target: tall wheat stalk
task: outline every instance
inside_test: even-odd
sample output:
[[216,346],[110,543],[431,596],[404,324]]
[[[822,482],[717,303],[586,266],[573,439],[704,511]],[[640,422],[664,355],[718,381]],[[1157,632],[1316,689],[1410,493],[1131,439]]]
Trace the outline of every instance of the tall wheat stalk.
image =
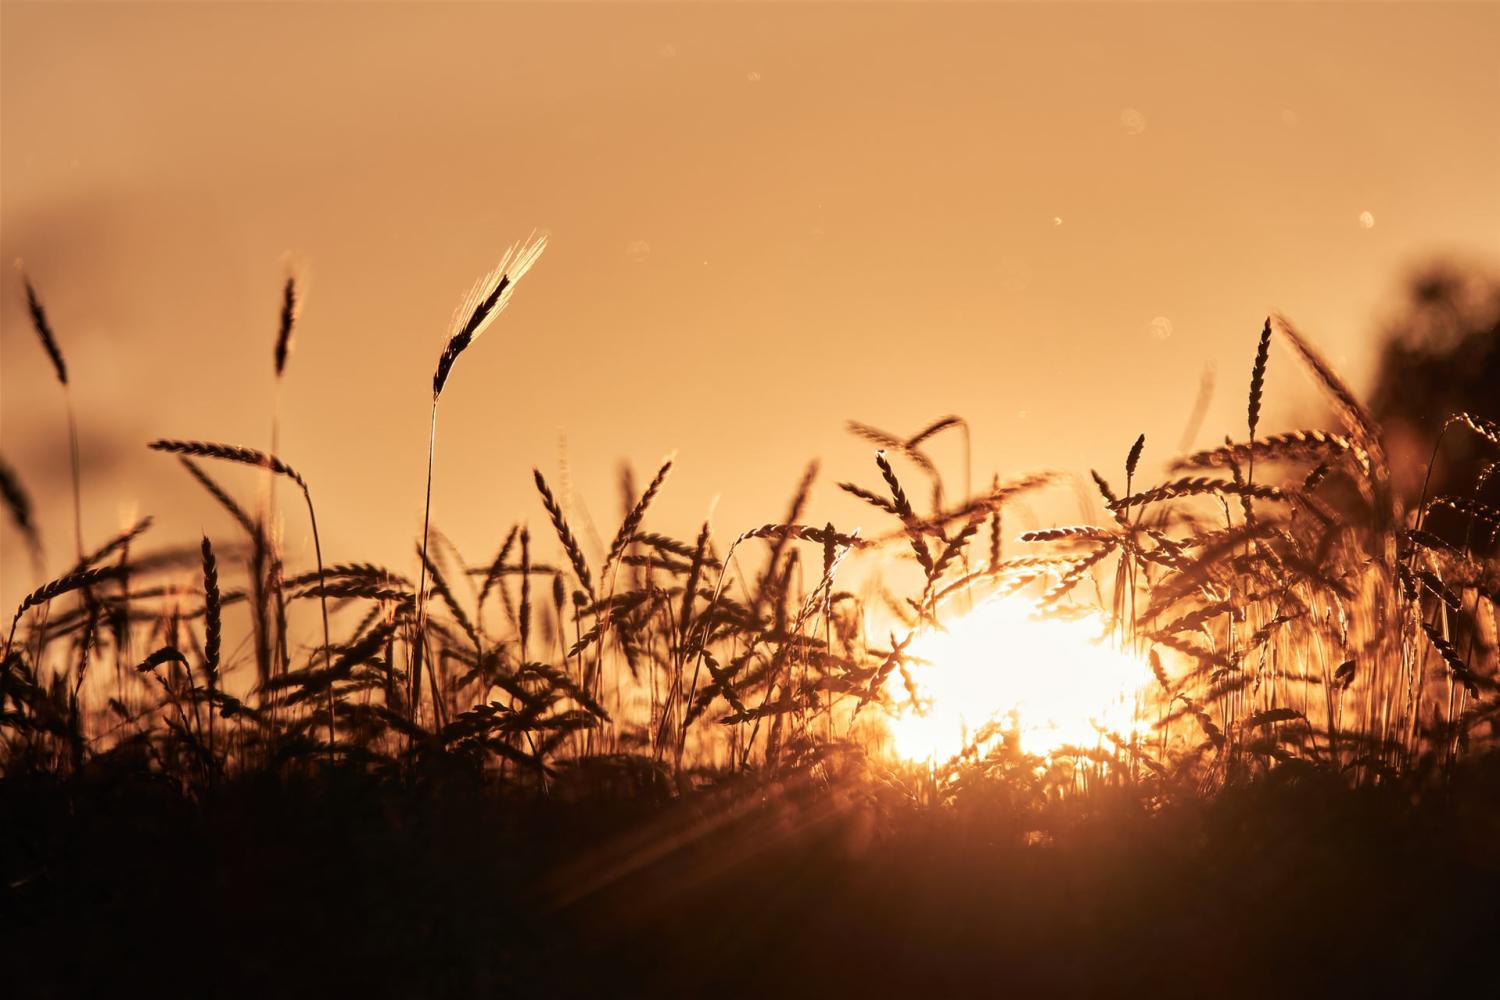
[[[213,443],[162,439],[151,442],[148,446],[153,450],[187,456],[211,458],[264,468],[274,474],[284,476],[298,485],[302,492],[307,509],[315,548],[315,556],[319,583],[318,592],[322,619],[325,667],[332,669],[331,636],[327,606],[327,589],[318,528],[309,486],[303,476],[278,458],[249,448]],[[327,701],[327,722],[329,737],[329,754],[331,759],[335,740],[335,712],[332,682],[329,683]]]
[[[276,616],[275,641],[279,662],[286,664],[286,614],[284,590],[281,581],[283,563],[279,531],[277,477],[268,472],[266,483],[267,497],[265,522],[261,527],[262,537],[259,543],[261,550],[269,554],[269,564],[264,567],[268,579],[256,585],[274,601]],[[280,419],[283,381],[293,342],[293,337],[303,298],[294,275],[289,274],[284,282],[278,318],[278,331],[273,354],[274,378],[270,455],[280,454]],[[262,618],[267,609],[261,607]]]
[[[412,675],[410,683],[410,710],[412,721],[416,720],[420,701],[422,662],[425,640],[427,572],[432,489],[438,404],[453,366],[458,358],[504,309],[508,302],[514,285],[534,264],[545,248],[546,238],[542,236],[510,247],[493,270],[478,281],[455,315],[455,328],[439,358],[432,380],[432,398],[428,445],[419,582],[417,597],[417,633],[412,656]],[[438,711],[439,700],[434,688],[434,714]]]

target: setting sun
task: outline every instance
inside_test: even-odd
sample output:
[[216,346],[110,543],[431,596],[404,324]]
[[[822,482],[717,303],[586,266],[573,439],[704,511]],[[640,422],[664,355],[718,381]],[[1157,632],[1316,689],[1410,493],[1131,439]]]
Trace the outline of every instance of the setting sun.
[[1108,644],[1104,622],[1097,614],[1068,620],[1038,617],[1034,603],[1013,595],[986,601],[944,629],[925,632],[913,641],[908,651],[915,660],[910,669],[924,713],[912,708],[901,676],[893,674],[887,688],[897,703],[908,703],[890,725],[893,748],[900,757],[916,761],[945,761],[959,753],[978,728],[994,720],[1018,732],[1022,751],[1042,755],[1067,745],[1093,745],[1099,738],[1097,726],[1123,735],[1135,727],[1137,696],[1152,678],[1144,662]]

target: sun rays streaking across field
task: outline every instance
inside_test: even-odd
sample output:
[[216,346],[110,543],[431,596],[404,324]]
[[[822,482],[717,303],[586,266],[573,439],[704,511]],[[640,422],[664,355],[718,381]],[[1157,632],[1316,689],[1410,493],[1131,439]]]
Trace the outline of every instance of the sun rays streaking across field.
[[[1089,746],[1099,742],[1098,726],[1122,736],[1137,726],[1137,700],[1153,678],[1147,664],[1109,644],[1104,621],[1095,614],[1069,619],[1036,617],[1034,604],[1021,596],[989,599],[942,630],[929,630],[912,641],[910,673],[924,712],[908,705],[889,723],[893,751],[906,760],[943,762],[958,754],[979,728],[993,721],[1017,731],[1023,752],[1042,755],[1070,745]],[[910,700],[901,677],[893,674],[887,688],[897,703]]]

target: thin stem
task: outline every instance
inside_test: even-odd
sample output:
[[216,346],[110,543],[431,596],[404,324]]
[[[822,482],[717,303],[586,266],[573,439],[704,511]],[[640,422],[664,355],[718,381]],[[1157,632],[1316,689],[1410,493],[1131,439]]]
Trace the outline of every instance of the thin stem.
[[326,586],[319,534],[315,514],[308,487],[303,482],[302,489],[308,510],[315,549],[315,555],[319,579],[319,596],[324,636],[325,667],[329,672],[327,701],[329,745],[329,758],[331,764],[335,737],[334,721],[335,717],[333,687],[330,631],[327,604]]
[[[275,654],[281,661],[282,674],[287,672],[285,604],[279,582],[283,555],[280,544],[277,499],[278,475],[272,470],[267,468],[265,518],[259,528],[265,556],[264,567],[269,594],[276,604]],[[280,406],[280,377],[274,382],[270,454],[279,456]],[[270,655],[266,661],[269,669]],[[265,586],[258,581],[257,586]]]
[[1449,423],[1445,422],[1434,443],[1432,452],[1424,474],[1422,489],[1419,497],[1415,530],[1420,530],[1424,527],[1428,491],[1430,486],[1431,472],[1438,456],[1441,443],[1449,427]]
[[411,705],[412,721],[416,721],[419,706],[423,645],[425,641],[425,611],[428,545],[435,446],[437,399],[434,398],[431,412],[422,539],[421,562],[417,600],[417,641],[412,659],[413,673],[411,684]]
[[84,556],[81,505],[81,462],[76,419],[70,390],[65,389],[65,396],[68,427],[73,501],[76,555],[80,563]]

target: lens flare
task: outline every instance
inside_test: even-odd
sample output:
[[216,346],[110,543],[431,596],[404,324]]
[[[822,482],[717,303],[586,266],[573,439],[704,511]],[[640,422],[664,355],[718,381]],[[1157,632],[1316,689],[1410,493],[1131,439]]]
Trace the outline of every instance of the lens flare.
[[943,629],[920,633],[906,649],[915,660],[909,667],[924,713],[911,707],[903,679],[895,673],[887,683],[888,693],[903,710],[888,724],[895,754],[908,760],[942,762],[959,754],[976,730],[994,720],[1017,731],[1022,751],[1043,756],[1066,745],[1093,746],[1099,742],[1099,727],[1125,736],[1138,728],[1137,702],[1153,676],[1142,660],[1108,644],[1106,620],[1096,614],[1067,619],[1039,617],[1035,605],[1025,598],[1012,596],[987,600]]

